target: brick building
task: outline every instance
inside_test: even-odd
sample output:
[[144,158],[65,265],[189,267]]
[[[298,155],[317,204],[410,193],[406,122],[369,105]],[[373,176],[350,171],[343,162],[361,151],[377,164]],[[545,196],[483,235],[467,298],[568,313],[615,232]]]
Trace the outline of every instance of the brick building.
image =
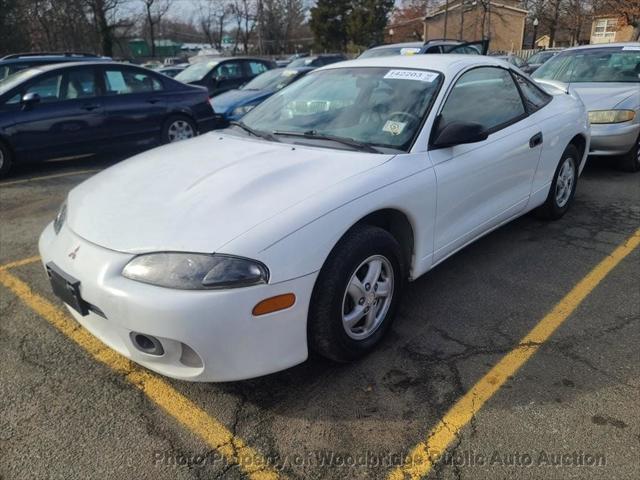
[[[509,51],[522,49],[525,30],[525,21],[528,11],[521,8],[520,0],[499,0],[487,2],[483,2],[464,0],[450,0],[448,11],[444,5],[437,7],[426,16],[424,22],[424,39],[443,38],[461,39],[468,41],[481,40],[485,38],[490,38],[490,51]],[[461,13],[461,4],[463,8]]]

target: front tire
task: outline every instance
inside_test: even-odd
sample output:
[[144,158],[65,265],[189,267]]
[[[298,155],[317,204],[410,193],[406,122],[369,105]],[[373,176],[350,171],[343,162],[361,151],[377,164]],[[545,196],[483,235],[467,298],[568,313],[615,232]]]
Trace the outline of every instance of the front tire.
[[312,294],[309,311],[308,328],[309,345],[315,351],[326,358],[339,362],[348,362],[367,354],[380,342],[391,325],[406,278],[406,268],[400,245],[391,234],[379,227],[363,225],[354,227],[334,248],[321,270]]
[[12,153],[8,147],[0,140],[0,178],[5,178],[9,173],[13,165],[13,157]]
[[557,166],[546,202],[535,211],[540,218],[551,220],[555,220],[561,218],[569,209],[573,201],[577,184],[580,156],[577,148],[571,143],[565,150]]
[[162,132],[162,143],[167,144],[189,139],[195,137],[197,134],[196,126],[193,120],[184,115],[172,115],[165,121]]
[[636,172],[640,171],[640,136],[639,136],[634,147],[632,147],[630,151],[619,159],[619,169],[628,172]]

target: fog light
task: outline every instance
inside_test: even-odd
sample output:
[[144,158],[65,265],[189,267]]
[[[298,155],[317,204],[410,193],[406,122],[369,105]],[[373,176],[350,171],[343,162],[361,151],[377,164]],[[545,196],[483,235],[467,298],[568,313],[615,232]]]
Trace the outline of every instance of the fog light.
[[130,337],[133,344],[137,349],[144,353],[152,355],[160,356],[164,354],[164,350],[160,341],[155,337],[135,332],[131,332]]
[[256,304],[252,311],[253,315],[257,316],[275,312],[289,308],[294,305],[296,298],[293,293],[288,293],[268,298]]

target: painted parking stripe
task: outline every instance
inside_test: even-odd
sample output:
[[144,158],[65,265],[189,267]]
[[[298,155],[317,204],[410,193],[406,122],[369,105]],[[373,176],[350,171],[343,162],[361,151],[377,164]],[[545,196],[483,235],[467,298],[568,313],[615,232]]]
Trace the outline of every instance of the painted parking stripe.
[[210,447],[221,453],[229,464],[237,464],[244,473],[252,480],[275,480],[281,478],[278,473],[261,454],[247,445],[222,424],[156,374],[140,367],[106,346],[77,323],[65,312],[32,290],[29,285],[9,272],[9,269],[39,261],[39,256],[30,258],[0,266],[0,284],[13,292],[22,302],[85,350],[94,358],[125,377],[130,383],[141,390],[149,399],[181,424],[200,437]]
[[101,171],[100,169],[92,169],[88,170],[84,170],[68,172],[37,177],[33,177],[27,178],[11,181],[4,182],[0,182],[0,187],[10,186],[20,184],[28,183],[38,181],[70,176],[81,175],[87,174],[94,173]]
[[640,228],[635,233],[596,266],[522,339],[516,347],[507,354],[465,394],[460,398],[428,434],[425,440],[412,449],[402,465],[393,470],[388,476],[388,480],[419,479],[428,474],[440,457],[454,441],[462,429],[469,423],[482,407],[529,359],[538,349],[576,309],[601,281],[626,257],[640,244]]

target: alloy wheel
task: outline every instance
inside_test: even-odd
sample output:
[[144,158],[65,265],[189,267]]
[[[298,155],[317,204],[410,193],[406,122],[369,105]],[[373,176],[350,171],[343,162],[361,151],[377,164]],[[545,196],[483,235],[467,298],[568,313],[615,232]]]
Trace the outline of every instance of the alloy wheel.
[[359,265],[351,277],[343,297],[342,308],[342,321],[344,329],[348,336],[356,340],[362,340],[371,336],[383,322],[390,308],[394,292],[394,272],[390,261],[382,255],[375,255],[368,258]]
[[556,203],[559,208],[562,208],[566,205],[570,198],[572,193],[575,180],[575,172],[574,161],[572,157],[568,157],[564,160],[557,177],[555,195]]
[[171,123],[168,129],[168,138],[170,143],[183,140],[189,139],[194,137],[195,133],[190,123],[184,120],[176,120]]

